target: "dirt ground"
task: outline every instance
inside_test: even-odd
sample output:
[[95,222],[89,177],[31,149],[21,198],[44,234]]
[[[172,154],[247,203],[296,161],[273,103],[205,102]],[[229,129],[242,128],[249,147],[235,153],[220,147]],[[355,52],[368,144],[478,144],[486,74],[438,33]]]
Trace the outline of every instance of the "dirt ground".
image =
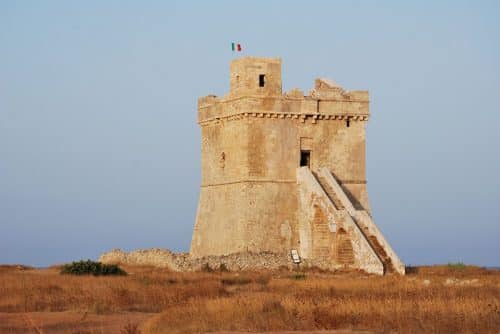
[[[140,328],[143,323],[154,314],[138,312],[125,312],[117,314],[100,315],[75,312],[31,312],[27,313],[0,313],[0,334],[40,334],[44,333],[57,334],[99,334],[110,333],[131,334],[140,333]],[[330,331],[280,331],[256,333],[257,334],[369,334],[373,332],[362,331],[342,330],[334,330]],[[247,332],[229,332],[218,332],[212,334],[242,334]],[[133,331],[137,325],[137,332]]]
[[26,334],[31,333],[38,334],[42,333],[65,334],[72,333],[77,334],[120,333],[124,328],[124,324],[140,325],[149,318],[153,314],[140,312],[126,312],[115,314],[93,314],[78,312],[67,311],[65,312],[40,312],[18,313],[0,313],[0,333],[4,334]]
[[[111,333],[130,334],[139,333],[141,325],[154,314],[138,312],[125,312],[117,314],[100,315],[75,312],[31,312],[27,313],[0,313],[0,334],[39,334],[43,333],[60,334],[92,334]],[[373,332],[346,330],[333,330],[331,331],[287,331],[256,333],[257,334],[369,334]],[[242,334],[246,332],[218,332],[212,334]],[[133,331],[136,325],[137,331]]]
[[[256,334],[370,334],[374,332],[371,332],[365,331],[343,330],[333,330],[327,331],[329,330],[325,331],[287,331],[273,332],[269,332],[253,333]],[[214,334],[242,334],[246,333],[247,334],[249,332],[218,332],[216,333],[211,333]]]

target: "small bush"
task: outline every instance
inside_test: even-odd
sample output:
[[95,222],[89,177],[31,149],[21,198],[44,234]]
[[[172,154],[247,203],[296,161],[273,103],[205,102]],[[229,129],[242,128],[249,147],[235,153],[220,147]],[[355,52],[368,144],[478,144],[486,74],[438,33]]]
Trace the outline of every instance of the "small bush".
[[227,272],[229,271],[226,264],[225,263],[221,263],[219,269],[220,272]]
[[466,268],[466,265],[462,262],[458,262],[456,263],[449,263],[447,264],[448,268],[458,270],[462,270]]
[[82,260],[77,262],[73,262],[70,264],[63,265],[63,266],[60,272],[61,274],[82,275],[107,276],[110,275],[126,275],[126,272],[118,266],[113,264],[106,264],[89,260]]

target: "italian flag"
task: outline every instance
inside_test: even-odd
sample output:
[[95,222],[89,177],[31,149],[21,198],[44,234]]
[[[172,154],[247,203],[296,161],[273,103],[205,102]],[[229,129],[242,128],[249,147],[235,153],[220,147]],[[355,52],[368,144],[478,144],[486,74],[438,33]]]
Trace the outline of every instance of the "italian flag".
[[232,42],[231,45],[232,51],[234,51],[241,52],[242,50],[241,45],[238,43]]

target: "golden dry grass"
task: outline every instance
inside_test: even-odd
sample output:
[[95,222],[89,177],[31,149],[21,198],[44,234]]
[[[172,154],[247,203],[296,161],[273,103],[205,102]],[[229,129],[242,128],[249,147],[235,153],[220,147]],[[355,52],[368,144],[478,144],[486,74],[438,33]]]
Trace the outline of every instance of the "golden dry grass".
[[[174,273],[159,269],[134,267],[125,268],[131,275],[124,277],[76,277],[58,274],[57,268],[38,270],[0,267],[0,312],[27,314],[31,312],[76,312],[111,316],[125,312],[157,313],[143,324],[141,333],[200,333],[222,331],[260,332],[290,330],[356,329],[377,332],[422,333],[500,333],[500,272],[471,267],[463,268],[441,266],[418,268],[418,273],[402,276],[379,277],[357,273],[336,274],[317,272],[298,274],[286,271],[269,272],[211,273]],[[128,324],[122,323],[122,330]]]

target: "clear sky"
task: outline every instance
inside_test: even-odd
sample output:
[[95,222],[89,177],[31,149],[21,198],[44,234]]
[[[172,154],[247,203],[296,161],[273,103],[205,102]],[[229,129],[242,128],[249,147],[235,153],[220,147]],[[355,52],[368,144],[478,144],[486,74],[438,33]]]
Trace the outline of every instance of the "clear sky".
[[196,98],[213,93],[222,96],[229,88],[229,61],[237,55],[230,51],[230,41],[242,43],[245,55],[282,57],[284,90],[296,87],[309,91],[316,77],[329,77],[348,89],[369,89],[372,116],[367,126],[367,168],[368,188],[375,221],[406,264],[429,264],[461,261],[481,265],[500,266],[500,130],[500,1],[245,1],[4,1],[0,2],[0,262],[45,265],[93,257],[113,248],[132,249],[158,247],[187,252],[195,217],[200,179],[200,134],[196,119]]

